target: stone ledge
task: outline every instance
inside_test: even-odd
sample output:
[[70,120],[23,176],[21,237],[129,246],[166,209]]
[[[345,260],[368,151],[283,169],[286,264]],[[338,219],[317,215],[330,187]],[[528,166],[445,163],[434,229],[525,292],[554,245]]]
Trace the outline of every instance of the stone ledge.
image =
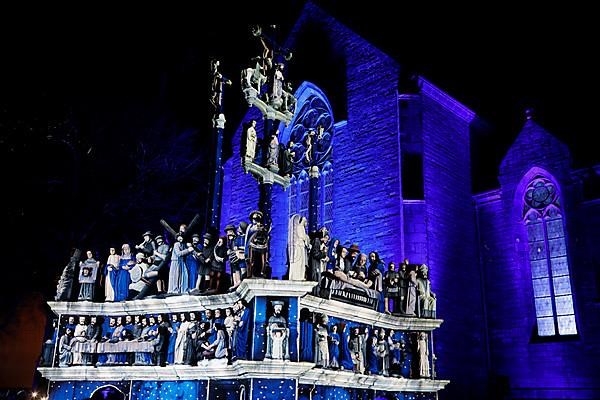
[[335,371],[324,369],[312,369],[300,377],[299,383],[313,385],[351,387],[365,389],[365,388],[379,390],[391,391],[396,392],[400,391],[419,392],[435,392],[444,388],[450,381],[446,380],[416,379],[411,379],[391,377],[387,377],[376,375],[367,375],[357,374],[347,371]]
[[296,281],[261,279],[248,279],[243,281],[235,292],[224,294],[205,296],[176,295],[164,298],[149,298],[141,300],[133,300],[121,302],[98,303],[90,302],[59,302],[49,301],[48,304],[54,313],[58,315],[99,315],[108,316],[115,315],[172,313],[199,311],[210,309],[228,307],[240,299],[251,300],[256,296],[283,296],[300,297],[311,291],[317,283],[309,281]]
[[94,367],[44,368],[37,368],[43,377],[51,381],[177,381],[182,380],[229,379],[246,379],[250,378],[263,379],[298,379],[300,384],[362,388],[391,391],[434,392],[442,389],[450,382],[446,380],[414,379],[387,377],[375,375],[370,376],[358,374],[347,371],[338,371],[322,369],[314,369],[314,363],[266,360],[262,361],[235,361],[233,365],[227,366],[226,360],[211,360],[194,367],[185,365],[171,365],[166,367],[146,366]]
[[311,295],[307,295],[300,299],[300,306],[308,308],[310,311],[327,314],[329,316],[333,316],[352,321],[389,329],[401,330],[424,331],[431,331],[440,327],[443,322],[441,319],[426,319],[418,318],[400,317],[382,313],[372,310],[332,300],[325,299]]

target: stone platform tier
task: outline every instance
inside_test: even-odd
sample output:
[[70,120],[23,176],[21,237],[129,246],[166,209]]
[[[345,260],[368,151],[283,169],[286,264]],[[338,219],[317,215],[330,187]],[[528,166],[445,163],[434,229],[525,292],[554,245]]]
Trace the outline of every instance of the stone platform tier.
[[205,296],[180,295],[161,298],[149,298],[145,299],[112,303],[74,302],[47,302],[53,312],[58,315],[92,315],[115,316],[142,314],[164,314],[187,312],[196,312],[208,309],[224,308],[229,307],[241,298],[249,302],[258,297],[298,297],[300,308],[306,308],[313,312],[337,317],[372,326],[377,326],[388,329],[415,331],[431,331],[441,326],[443,319],[427,319],[389,315],[372,310],[333,300],[325,299],[309,294],[317,282],[258,279],[248,279],[243,281],[235,292],[224,294]]
[[50,368],[38,368],[44,378],[53,381],[190,381],[206,380],[208,376],[212,380],[253,379],[294,379],[301,385],[330,386],[363,389],[373,389],[394,392],[435,392],[444,388],[450,382],[446,380],[410,379],[372,375],[368,376],[345,371],[337,371],[325,369],[315,369],[313,363],[266,360],[260,362],[252,361],[237,361],[227,367],[227,360],[210,360],[197,366],[177,365],[163,367],[149,366],[90,367]]

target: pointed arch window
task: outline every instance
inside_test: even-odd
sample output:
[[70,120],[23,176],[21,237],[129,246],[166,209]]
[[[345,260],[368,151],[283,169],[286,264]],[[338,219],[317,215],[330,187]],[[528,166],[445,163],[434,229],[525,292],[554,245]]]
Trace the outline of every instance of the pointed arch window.
[[328,161],[323,165],[323,169],[320,181],[320,186],[319,194],[320,192],[319,222],[319,226],[326,226],[329,232],[332,232],[333,224],[333,180],[334,182],[333,168],[332,163]]
[[527,233],[537,324],[538,335],[542,337],[561,335],[574,335],[578,333],[576,323],[573,300],[566,241],[565,226],[558,187],[553,181],[542,175],[537,175],[530,181],[525,190],[523,198],[523,209],[522,220],[525,225]]
[[308,173],[303,169],[299,174],[297,180],[297,205],[296,212],[301,215],[306,216],[308,215],[309,203],[309,193],[310,189]]

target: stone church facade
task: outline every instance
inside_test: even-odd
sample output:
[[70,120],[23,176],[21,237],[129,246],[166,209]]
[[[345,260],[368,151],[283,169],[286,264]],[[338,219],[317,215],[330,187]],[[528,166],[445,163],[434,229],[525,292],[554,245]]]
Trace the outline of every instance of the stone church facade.
[[[470,136],[476,113],[421,76],[416,89],[402,85],[402,65],[309,2],[288,38],[289,47],[312,48],[313,54],[297,54],[297,59],[313,57],[320,66],[296,71],[306,79],[296,90],[298,102],[295,119],[286,127],[280,126],[280,143],[294,139],[294,126],[324,123],[331,136],[321,152],[318,197],[309,196],[310,171],[296,170],[287,190],[273,187],[271,260],[274,276],[281,279],[286,273],[287,221],[295,212],[307,216],[310,201],[318,202],[318,221],[343,243],[358,243],[363,252],[378,251],[383,260],[400,262],[405,258],[428,265],[442,325],[434,339],[437,375],[452,382],[441,394],[446,398],[596,398],[600,396],[594,362],[600,355],[600,293],[598,273],[600,222],[600,200],[583,196],[590,179],[589,171],[573,170],[569,149],[529,118],[499,168],[498,189],[484,193],[473,193]],[[256,181],[242,170],[239,147],[243,123],[232,139],[233,155],[225,164],[221,226],[246,220],[259,201]],[[259,111],[251,108],[242,122],[261,118]]]

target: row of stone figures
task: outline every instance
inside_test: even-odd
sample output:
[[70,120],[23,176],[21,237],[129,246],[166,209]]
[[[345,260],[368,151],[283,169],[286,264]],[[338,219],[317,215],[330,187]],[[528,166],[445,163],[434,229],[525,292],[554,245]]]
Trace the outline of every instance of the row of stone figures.
[[[140,315],[104,318],[93,316],[69,316],[56,345],[55,337],[45,342],[41,365],[53,366],[53,357],[56,353],[55,365],[60,367],[81,366],[140,366],[177,364],[194,365],[213,359],[225,359],[229,361],[248,358],[248,334],[250,330],[250,310],[241,299],[232,308],[166,315]],[[354,371],[355,373],[412,378],[430,378],[428,335],[424,332],[403,332],[357,325],[341,324],[330,324],[327,315],[318,315],[315,321],[305,321],[301,323],[302,360],[314,361],[316,367]],[[282,314],[284,301],[273,301],[273,311],[267,322],[265,358],[284,361],[290,359],[289,350],[290,331],[288,321]]]
[[[79,290],[78,301],[93,301],[104,300],[108,302],[142,298],[149,294],[213,294],[236,290],[244,277],[266,277],[268,273],[267,233],[262,222],[262,212],[254,211],[250,216],[252,223],[240,222],[238,226],[226,225],[223,237],[207,231],[202,237],[198,234],[191,234],[191,240],[187,241],[185,232],[181,231],[175,234],[173,244],[168,244],[163,235],[154,235],[149,230],[143,234],[143,241],[134,247],[137,253],[133,255],[131,246],[127,243],[122,245],[120,254],[112,247],[103,268],[91,250],[87,250],[85,260],[79,262]],[[230,274],[225,273],[228,264]],[[59,291],[63,284],[59,281]]]
[[377,252],[373,251],[368,254],[361,253],[359,246],[355,244],[343,246],[339,239],[332,238],[326,227],[309,235],[306,230],[307,226],[307,218],[295,214],[290,220],[288,231],[288,256],[289,270],[288,279],[293,280],[311,280],[321,283],[314,293],[324,297],[333,290],[341,290],[348,289],[360,292],[379,303],[377,309],[382,312],[426,318],[436,318],[436,296],[431,290],[431,283],[428,277],[428,267],[424,264],[411,264],[408,259],[403,260],[398,270],[395,262],[389,262],[387,268]]
[[44,344],[41,364],[47,366],[53,365],[54,348],[56,343],[56,360],[54,364],[60,367],[78,366],[158,365],[179,364],[195,365],[206,360],[246,358],[250,312],[244,301],[240,300],[232,308],[209,310],[199,313],[194,312],[186,313],[150,315],[140,315],[104,318],[100,317],[70,316],[63,328],[57,344],[54,336]]
[[332,369],[350,370],[356,373],[372,375],[394,376],[408,378],[431,378],[428,336],[426,332],[404,332],[381,328],[356,325],[352,326],[345,324],[329,324],[329,318],[325,315],[317,315],[313,325],[314,335],[314,361],[317,367]]
[[263,138],[259,138],[256,130],[256,119],[251,119],[248,123],[244,124],[243,135],[242,133],[240,152],[243,166],[246,167],[250,163],[256,163],[284,177],[291,177],[296,162],[306,167],[311,166],[313,161],[316,157],[315,154],[318,150],[319,142],[323,137],[324,131],[323,125],[317,125],[316,129],[309,129],[302,141],[301,145],[289,140],[287,144],[281,143],[279,137],[279,130],[266,134]]
[[240,152],[242,160],[242,165],[246,168],[249,163],[255,163],[263,166],[273,172],[278,173],[284,177],[291,177],[293,170],[293,164],[296,156],[295,143],[291,140],[285,145],[279,142],[279,130],[276,130],[263,138],[259,138],[256,129],[256,120],[252,119],[244,126],[241,142]]
[[[270,277],[269,254],[269,235],[263,222],[263,213],[254,210],[250,215],[251,224],[241,221],[237,226],[230,224],[225,227],[223,237],[207,232],[202,236],[194,233],[188,243],[185,231],[176,233],[173,245],[169,246],[161,235],[154,237],[150,231],[143,233],[143,241],[134,247],[138,253],[133,257],[129,243],[122,246],[120,256],[112,247],[102,274],[98,274],[100,264],[89,250],[85,261],[80,262],[79,280],[80,284],[79,300],[94,300],[94,291],[100,280],[104,282],[105,301],[119,301],[142,298],[148,294],[214,294],[235,290],[245,278]],[[436,318],[436,298],[431,289],[427,265],[411,264],[407,258],[397,269],[394,262],[388,263],[387,268],[377,252],[361,253],[358,244],[343,245],[324,228],[309,235],[307,231],[307,218],[295,214],[290,220],[288,231],[288,280],[310,280],[320,283],[313,294],[330,298],[332,293],[357,292],[374,301],[379,311],[410,316]]]
[[255,27],[253,34],[258,38],[262,46],[262,54],[251,59],[248,67],[242,69],[241,74],[241,89],[247,101],[252,105],[259,99],[263,103],[284,114],[293,114],[296,106],[296,100],[293,94],[293,89],[291,83],[285,81],[284,73],[285,67],[284,61],[290,61],[292,54],[288,50],[283,57],[276,58],[279,54],[274,47],[274,43],[271,43],[271,49],[267,44],[266,38],[262,35],[261,28]]

